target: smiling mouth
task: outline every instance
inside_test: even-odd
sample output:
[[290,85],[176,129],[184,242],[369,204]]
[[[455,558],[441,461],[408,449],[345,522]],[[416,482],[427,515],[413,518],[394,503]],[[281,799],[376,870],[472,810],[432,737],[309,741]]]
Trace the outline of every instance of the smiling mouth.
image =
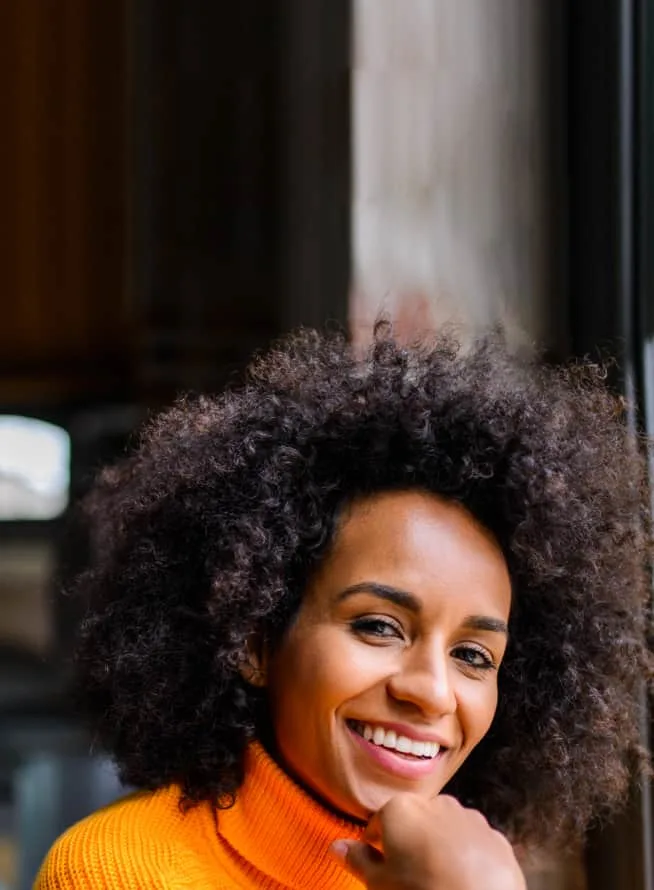
[[436,742],[424,742],[413,740],[404,735],[399,735],[393,730],[387,730],[379,726],[352,720],[346,720],[350,729],[370,744],[380,748],[386,749],[395,755],[409,762],[429,762],[435,760],[444,749]]

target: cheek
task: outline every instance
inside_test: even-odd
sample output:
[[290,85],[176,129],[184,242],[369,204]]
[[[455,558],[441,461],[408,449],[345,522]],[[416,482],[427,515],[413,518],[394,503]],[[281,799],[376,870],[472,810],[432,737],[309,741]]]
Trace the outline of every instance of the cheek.
[[464,729],[468,743],[475,746],[487,733],[491,725],[497,709],[498,695],[497,681],[480,681],[473,686],[466,689],[466,694],[459,699],[459,707],[460,719]]
[[271,667],[270,691],[274,710],[277,714],[301,708],[304,713],[334,711],[340,706],[383,679],[384,673],[383,659],[375,658],[370,649],[353,639],[346,630],[327,629],[323,631],[305,635],[299,632],[289,639]]

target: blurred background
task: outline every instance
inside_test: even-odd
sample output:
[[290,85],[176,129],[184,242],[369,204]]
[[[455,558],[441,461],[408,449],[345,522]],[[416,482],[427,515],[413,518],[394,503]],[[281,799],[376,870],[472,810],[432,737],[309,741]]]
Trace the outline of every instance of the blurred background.
[[[613,353],[620,359],[613,383],[632,400],[632,421],[653,429],[654,386],[654,2],[648,0],[241,0],[5,0],[0,5],[0,692],[0,889],[27,890],[46,848],[66,826],[121,792],[110,765],[89,754],[89,743],[66,695],[67,663],[77,615],[58,586],[86,561],[84,530],[70,525],[70,509],[99,465],[122,453],[145,414],[184,390],[219,390],[254,350],[292,326],[337,323],[364,340],[376,313],[385,308],[406,333],[456,317],[473,330],[501,318],[516,339],[539,343],[551,358]],[[645,785],[620,821],[590,834],[585,847],[534,863],[530,890],[654,890],[649,789]]]

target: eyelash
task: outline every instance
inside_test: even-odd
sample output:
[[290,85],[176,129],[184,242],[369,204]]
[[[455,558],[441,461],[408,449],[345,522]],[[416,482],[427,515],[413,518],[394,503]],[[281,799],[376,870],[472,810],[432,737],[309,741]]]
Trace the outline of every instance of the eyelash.
[[457,647],[453,650],[453,654],[464,652],[469,655],[472,654],[481,660],[481,662],[473,663],[465,658],[460,658],[468,668],[485,671],[495,669],[495,662],[488,653],[484,650],[475,646],[467,645]]
[[[354,620],[351,624],[352,629],[357,632],[385,639],[389,639],[393,636],[398,637],[403,637],[402,631],[399,625],[386,619],[368,617],[370,618],[361,618]],[[379,628],[383,628],[391,630],[393,634],[377,632]]]
[[[351,627],[354,632],[386,640],[393,638],[403,638],[403,633],[401,627],[387,618],[358,618],[351,622]],[[451,653],[471,669],[484,671],[495,669],[496,665],[493,659],[484,649],[470,645],[459,645]],[[475,663],[470,659],[470,654],[476,659],[481,659]],[[466,653],[466,657],[461,657],[461,653]],[[384,632],[384,630],[393,632],[392,633]]]

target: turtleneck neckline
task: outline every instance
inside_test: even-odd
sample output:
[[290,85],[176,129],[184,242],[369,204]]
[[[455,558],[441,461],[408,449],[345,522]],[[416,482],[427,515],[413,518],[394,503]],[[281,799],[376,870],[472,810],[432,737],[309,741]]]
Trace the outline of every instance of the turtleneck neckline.
[[357,824],[338,817],[312,798],[285,773],[259,743],[254,742],[246,751],[245,781],[237,793],[234,807],[218,811],[217,824],[218,834],[227,853],[236,878],[239,872],[247,875],[248,883],[269,890],[277,890],[281,886],[295,890],[315,890],[322,887],[331,890],[361,890],[361,883],[353,877],[329,853],[329,845],[338,838],[360,839],[364,830]]

